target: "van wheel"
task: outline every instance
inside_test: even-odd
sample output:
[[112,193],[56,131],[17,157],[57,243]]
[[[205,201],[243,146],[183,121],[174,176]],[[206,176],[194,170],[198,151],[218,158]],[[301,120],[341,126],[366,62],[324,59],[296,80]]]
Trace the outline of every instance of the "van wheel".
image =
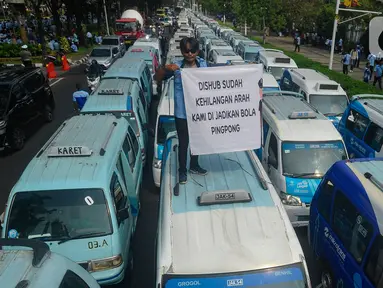
[[22,149],[24,147],[26,138],[25,133],[22,129],[16,127],[12,129],[8,138],[9,139],[9,143],[12,149],[18,151]]
[[326,268],[325,268],[322,273],[321,278],[321,283],[323,288],[332,288],[333,286],[333,278],[330,271]]
[[53,121],[53,114],[52,109],[48,106],[47,105],[44,109],[43,114],[44,120],[49,123]]

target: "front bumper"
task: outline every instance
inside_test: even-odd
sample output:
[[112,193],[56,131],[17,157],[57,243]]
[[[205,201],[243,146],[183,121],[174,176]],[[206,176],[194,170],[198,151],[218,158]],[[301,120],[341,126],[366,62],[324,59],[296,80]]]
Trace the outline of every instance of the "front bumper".
[[310,207],[308,204],[302,203],[302,206],[298,206],[284,205],[285,208],[293,227],[303,227],[308,226],[309,221]]

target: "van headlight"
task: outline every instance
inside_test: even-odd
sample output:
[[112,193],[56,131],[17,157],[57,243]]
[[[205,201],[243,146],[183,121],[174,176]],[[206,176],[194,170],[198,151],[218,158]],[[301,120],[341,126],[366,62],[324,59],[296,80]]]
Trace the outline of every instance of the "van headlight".
[[280,193],[280,197],[282,202],[284,205],[297,206],[302,206],[302,203],[300,198],[296,196],[293,196],[281,191]]
[[158,159],[154,159],[153,162],[153,167],[157,169],[161,169],[162,161],[163,160]]
[[88,272],[97,272],[105,270],[107,270],[119,267],[120,266],[123,264],[123,259],[121,255],[120,253],[120,255],[108,258],[91,261],[90,270],[92,270]]

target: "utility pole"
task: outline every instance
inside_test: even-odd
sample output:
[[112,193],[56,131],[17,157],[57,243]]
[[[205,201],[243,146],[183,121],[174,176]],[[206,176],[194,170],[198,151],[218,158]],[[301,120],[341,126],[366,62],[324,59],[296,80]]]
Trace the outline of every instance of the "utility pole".
[[106,23],[107,33],[108,37],[110,35],[109,26],[108,20],[107,11],[105,0],[103,0],[104,10],[105,21]]

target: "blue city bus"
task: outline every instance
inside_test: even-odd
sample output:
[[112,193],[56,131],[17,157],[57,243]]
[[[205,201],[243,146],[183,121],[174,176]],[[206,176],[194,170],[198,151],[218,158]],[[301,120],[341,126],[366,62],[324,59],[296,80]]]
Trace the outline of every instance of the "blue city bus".
[[383,157],[383,151],[381,151],[383,140],[383,95],[362,94],[353,96],[339,123],[338,129],[344,140],[347,149],[351,158],[368,158]]
[[383,275],[383,235],[383,159],[369,159],[365,158],[340,161],[336,162],[327,172],[317,189],[311,203],[309,227],[309,243],[315,255],[320,261],[322,268],[322,287],[338,287],[342,288],[357,287],[371,288],[376,287],[382,287]]

